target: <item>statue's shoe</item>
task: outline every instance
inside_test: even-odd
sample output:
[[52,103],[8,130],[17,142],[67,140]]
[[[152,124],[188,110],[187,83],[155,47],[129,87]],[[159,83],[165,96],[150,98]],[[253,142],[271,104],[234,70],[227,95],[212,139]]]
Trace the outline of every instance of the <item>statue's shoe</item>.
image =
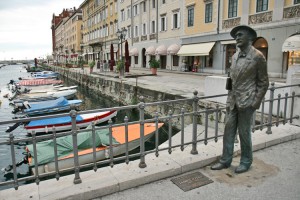
[[248,171],[249,167],[248,167],[244,165],[240,164],[235,170],[235,173],[243,173],[247,171]]
[[219,170],[224,169],[229,167],[231,165],[228,165],[220,163],[216,163],[215,165],[211,166],[211,170]]

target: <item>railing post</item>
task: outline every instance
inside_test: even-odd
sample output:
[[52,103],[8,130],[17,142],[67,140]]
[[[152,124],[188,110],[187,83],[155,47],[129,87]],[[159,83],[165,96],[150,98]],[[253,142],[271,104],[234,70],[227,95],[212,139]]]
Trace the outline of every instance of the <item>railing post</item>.
[[33,150],[34,154],[35,172],[36,179],[35,181],[38,186],[40,181],[39,176],[38,165],[37,150],[36,143],[37,143],[36,139],[36,135],[35,131],[32,131],[31,135],[32,135]]
[[140,161],[139,166],[140,168],[144,168],[148,166],[146,165],[145,160],[145,155],[144,138],[144,112],[145,106],[144,102],[140,102],[142,103],[139,103],[139,108],[140,124]]
[[158,120],[159,116],[157,111],[155,114],[155,124],[156,128],[155,135],[155,150],[156,148],[155,152],[155,156],[158,157],[159,155],[159,148],[158,150],[159,143],[159,139],[158,124]]
[[72,109],[70,112],[70,115],[72,123],[72,133],[73,147],[74,159],[75,175],[73,183],[76,184],[78,184],[82,182],[82,181],[79,174],[80,169],[78,156],[78,152],[77,135],[76,118],[77,114],[76,110]]
[[192,147],[191,154],[198,154],[197,147],[197,122],[198,112],[197,114],[198,108],[198,98],[197,96],[198,92],[196,91],[194,91],[193,104],[193,124],[192,141]]
[[272,129],[271,131],[272,123],[272,113],[273,109],[274,93],[275,88],[274,85],[275,85],[273,81],[271,84],[270,92],[269,107],[268,120],[267,129],[266,133],[268,134],[272,134]]
[[218,128],[219,114],[220,110],[219,109],[219,104],[216,105],[215,118],[215,139],[214,139],[216,143],[218,140]]
[[184,117],[185,109],[184,106],[181,110],[181,147],[180,148],[182,152],[184,149],[184,134],[185,136],[184,131]]
[[173,111],[169,110],[169,121],[168,136],[168,141],[169,139],[168,143],[169,141],[168,153],[171,154],[172,152],[172,112]]
[[293,115],[294,105],[295,93],[293,90],[292,95],[291,103],[290,118],[290,123],[292,123],[293,119]]
[[128,139],[129,141],[128,134],[128,122],[129,120],[127,116],[126,115],[124,119],[125,125],[125,138],[126,152],[125,151],[126,159],[126,164],[130,163],[129,162],[129,150]]
[[9,133],[9,138],[11,150],[12,162],[13,170],[14,182],[14,186],[15,190],[18,190],[19,185],[18,184],[17,178],[16,163],[15,151],[14,146],[14,136],[12,132]]

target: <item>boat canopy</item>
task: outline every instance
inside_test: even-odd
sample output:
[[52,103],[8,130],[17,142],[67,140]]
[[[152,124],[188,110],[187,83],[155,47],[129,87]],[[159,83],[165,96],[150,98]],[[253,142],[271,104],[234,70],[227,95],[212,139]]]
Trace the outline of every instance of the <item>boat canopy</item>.
[[[39,142],[36,144],[38,164],[43,165],[54,161],[54,144],[53,140],[49,140],[45,141]],[[69,156],[67,155],[73,154],[73,144],[72,135],[70,135],[66,136],[60,137],[56,139],[57,149],[57,153],[58,159],[62,157]],[[86,149],[93,148],[93,142],[92,131],[84,131],[86,132],[81,132],[77,134],[78,151],[81,151]],[[96,130],[95,133],[95,143],[96,147],[103,146],[108,146],[109,144],[109,129],[102,129],[100,130]],[[31,156],[33,161],[31,166],[34,166],[34,160],[33,145],[26,145],[27,149],[31,152]],[[119,144],[119,143],[113,137],[112,143],[114,144],[112,145]],[[91,125],[86,129],[92,129]]]

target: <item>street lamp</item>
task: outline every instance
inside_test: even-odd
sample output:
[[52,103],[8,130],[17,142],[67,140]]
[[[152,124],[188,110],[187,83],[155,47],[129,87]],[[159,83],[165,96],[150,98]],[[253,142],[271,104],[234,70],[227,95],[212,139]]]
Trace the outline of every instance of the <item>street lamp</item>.
[[126,28],[122,28],[121,30],[118,29],[117,33],[116,31],[119,40],[122,42],[120,42],[121,46],[120,59],[121,61],[122,59],[122,55],[123,51],[122,50],[122,46],[123,40],[124,40],[126,36],[127,30]]

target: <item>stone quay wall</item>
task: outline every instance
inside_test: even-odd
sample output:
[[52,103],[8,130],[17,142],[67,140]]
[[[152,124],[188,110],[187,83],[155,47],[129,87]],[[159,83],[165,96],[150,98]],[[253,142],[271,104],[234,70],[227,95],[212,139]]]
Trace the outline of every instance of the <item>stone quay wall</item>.
[[[110,97],[114,100],[124,105],[135,105],[142,101],[146,103],[151,102],[167,101],[169,100],[184,99],[184,97],[144,88],[138,86],[138,84],[133,85],[126,83],[121,79],[110,77],[97,75],[93,74],[89,74],[81,73],[64,68],[55,68],[55,71],[59,72],[62,76],[69,80],[76,82],[77,84],[88,88],[99,94]],[[185,113],[192,112],[193,108],[191,102],[185,102],[181,104],[175,103],[170,103],[161,105],[151,106],[146,106],[145,109],[146,114],[148,114],[154,117],[157,111],[159,116],[168,116],[170,111],[173,115],[180,114],[183,106],[185,110]],[[180,117],[172,118],[172,125],[180,129],[181,125],[181,121]],[[185,116],[184,121],[185,125],[192,124],[192,116]],[[198,123],[201,124],[204,122],[200,116],[198,119]]]

